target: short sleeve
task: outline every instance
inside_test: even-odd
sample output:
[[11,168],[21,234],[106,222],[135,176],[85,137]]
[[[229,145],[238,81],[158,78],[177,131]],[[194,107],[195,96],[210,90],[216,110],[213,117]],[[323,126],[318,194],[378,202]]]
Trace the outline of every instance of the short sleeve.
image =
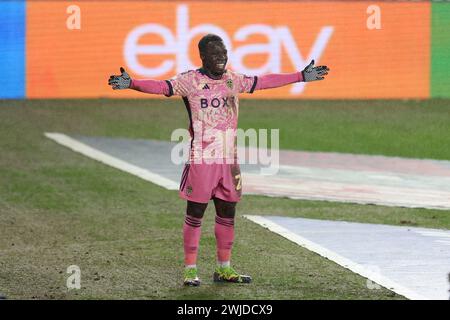
[[166,81],[169,87],[169,97],[173,95],[182,96],[188,96],[190,92],[193,85],[193,79],[191,79],[192,74],[193,73],[189,71],[178,74],[176,77]]
[[248,76],[243,74],[235,73],[234,74],[234,81],[237,85],[237,89],[239,93],[253,93],[256,87],[257,82],[258,80],[257,76]]

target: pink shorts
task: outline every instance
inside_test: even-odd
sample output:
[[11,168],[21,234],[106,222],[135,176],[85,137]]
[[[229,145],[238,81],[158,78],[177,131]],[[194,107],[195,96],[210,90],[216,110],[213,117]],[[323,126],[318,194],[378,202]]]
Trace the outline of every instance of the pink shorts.
[[236,202],[240,201],[242,188],[242,179],[239,164],[227,164],[187,163],[184,168],[181,180],[179,192],[180,197],[187,200],[200,203],[208,203],[210,199],[215,197],[228,202]]

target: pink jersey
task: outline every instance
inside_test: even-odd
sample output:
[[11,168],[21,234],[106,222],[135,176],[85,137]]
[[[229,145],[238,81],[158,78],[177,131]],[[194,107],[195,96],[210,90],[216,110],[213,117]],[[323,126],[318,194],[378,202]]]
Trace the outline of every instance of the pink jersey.
[[256,76],[250,77],[228,70],[223,75],[220,80],[211,79],[201,69],[184,72],[167,81],[169,88],[169,96],[174,95],[182,96],[188,113],[190,122],[189,129],[191,137],[191,146],[189,161],[194,162],[209,162],[232,161],[237,159],[236,138],[236,133],[238,121],[239,106],[238,93],[253,93],[258,80]]
[[172,79],[164,81],[150,79],[146,80],[132,79],[130,88],[139,91],[152,94],[163,94],[167,96],[177,95],[182,96],[189,115],[190,122],[189,126],[191,138],[189,162],[202,163],[233,163],[237,160],[236,133],[238,118],[239,106],[238,93],[251,93],[255,90],[260,90],[274,88],[304,80],[301,72],[282,74],[268,74],[257,77],[250,77],[228,70],[223,75],[220,80],[211,79],[201,69],[184,72]]

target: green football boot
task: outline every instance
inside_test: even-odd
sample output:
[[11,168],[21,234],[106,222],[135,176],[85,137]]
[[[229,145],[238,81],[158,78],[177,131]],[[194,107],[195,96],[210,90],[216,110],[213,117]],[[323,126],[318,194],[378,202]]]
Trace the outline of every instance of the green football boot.
[[197,275],[197,268],[186,268],[184,272],[184,285],[187,286],[199,286],[201,282]]
[[246,275],[241,275],[236,272],[232,267],[217,267],[214,273],[213,278],[214,282],[221,282],[242,283],[249,283],[253,280],[250,276]]

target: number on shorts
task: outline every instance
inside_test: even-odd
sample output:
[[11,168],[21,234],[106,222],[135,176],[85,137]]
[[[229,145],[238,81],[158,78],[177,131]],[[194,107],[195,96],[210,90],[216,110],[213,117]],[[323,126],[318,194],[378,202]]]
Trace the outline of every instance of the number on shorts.
[[235,176],[235,178],[237,181],[236,190],[240,190],[242,185],[241,184],[242,180],[241,178],[241,174],[239,174]]

